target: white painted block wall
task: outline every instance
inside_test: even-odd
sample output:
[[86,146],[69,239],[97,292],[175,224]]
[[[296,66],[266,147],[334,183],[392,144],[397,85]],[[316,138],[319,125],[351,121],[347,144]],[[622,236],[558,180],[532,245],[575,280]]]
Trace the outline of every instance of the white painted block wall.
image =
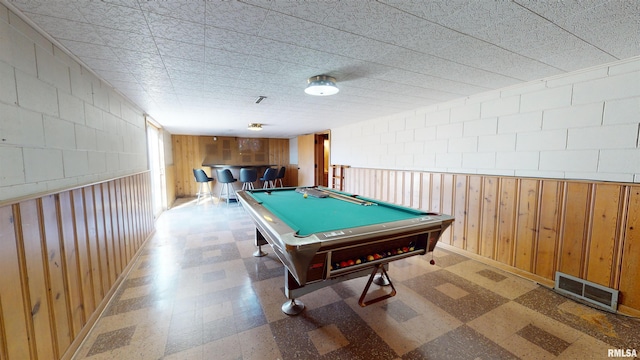
[[145,118],[142,112],[2,5],[0,5],[0,201],[95,182],[147,170]]
[[[550,178],[598,180],[640,183],[640,155],[639,140],[640,118],[640,56],[597,67],[528,83],[398,114],[331,129],[331,163],[360,167],[422,170],[427,171]],[[372,127],[379,138],[359,135],[371,132]]]

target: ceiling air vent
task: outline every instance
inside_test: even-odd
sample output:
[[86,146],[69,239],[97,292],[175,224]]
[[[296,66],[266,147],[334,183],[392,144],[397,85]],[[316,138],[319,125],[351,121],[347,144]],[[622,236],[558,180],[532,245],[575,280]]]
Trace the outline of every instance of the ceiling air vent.
[[556,272],[555,281],[555,290],[558,292],[588,303],[596,305],[610,311],[616,312],[617,310],[619,291],[609,288],[569,275],[560,272]]

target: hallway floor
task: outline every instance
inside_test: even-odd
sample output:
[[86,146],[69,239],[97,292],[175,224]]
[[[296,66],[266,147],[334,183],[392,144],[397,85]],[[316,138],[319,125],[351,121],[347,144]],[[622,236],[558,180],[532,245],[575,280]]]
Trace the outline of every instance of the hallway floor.
[[570,300],[532,282],[438,248],[433,255],[437,265],[430,265],[431,255],[410,257],[390,264],[389,274],[397,290],[397,296],[362,308],[357,303],[367,278],[354,279],[321,289],[301,297],[306,307],[300,315],[291,317],[280,311],[285,301],[283,267],[268,245],[263,248],[269,256],[254,258],[254,224],[240,205],[205,201],[197,206],[194,199],[179,199],[172,209],[163,213],[157,221],[155,235],[147,242],[126,278],[77,353],[75,359],[360,359],[606,359],[612,349],[640,350],[640,320],[600,311]]

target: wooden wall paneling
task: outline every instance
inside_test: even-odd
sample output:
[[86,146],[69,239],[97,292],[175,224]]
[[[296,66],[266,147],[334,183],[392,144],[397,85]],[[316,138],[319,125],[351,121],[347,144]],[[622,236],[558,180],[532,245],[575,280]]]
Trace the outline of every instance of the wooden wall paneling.
[[135,242],[134,253],[138,250],[143,241],[142,236],[142,223],[141,214],[142,214],[140,206],[141,187],[140,176],[138,175],[131,179],[130,183],[131,213],[131,219]]
[[482,187],[482,177],[477,175],[472,175],[468,177],[468,195],[466,211],[466,250],[475,254],[480,254],[480,233],[479,233],[481,225]]
[[411,207],[412,205],[413,180],[413,176],[411,172],[409,171],[404,171],[403,174],[403,179],[404,183],[403,188],[403,196],[402,194],[403,203],[402,201],[403,206]]
[[538,229],[538,222],[537,212],[538,214],[539,181],[534,179],[524,179],[520,182],[519,191],[518,212],[515,214],[516,220],[514,266],[525,271],[532,272],[535,254],[535,245]]
[[[173,205],[176,199],[176,189],[177,187],[175,175],[175,164],[169,164],[165,166],[165,190],[166,194],[167,208],[170,209]],[[289,169],[286,171],[289,172]]]
[[93,286],[91,272],[91,265],[90,261],[91,257],[89,250],[86,226],[86,219],[84,205],[83,193],[82,188],[71,190],[74,217],[76,230],[76,246],[79,260],[81,284],[84,304],[85,319],[89,319],[96,307],[96,301],[93,290]]
[[535,253],[535,268],[533,272],[538,275],[547,279],[553,280],[557,269],[561,212],[562,214],[563,182],[550,180],[543,180],[541,186],[540,204],[537,247]]
[[389,198],[390,178],[389,171],[387,170],[382,170],[381,173],[381,195],[379,199],[383,201],[391,202]]
[[58,213],[59,213],[62,238],[63,254],[63,270],[65,268],[67,291],[70,307],[72,337],[77,336],[86,322],[87,318],[84,311],[84,300],[82,290],[82,282],[80,274],[79,254],[76,242],[75,227],[75,222],[73,210],[73,199],[70,191],[58,194]]
[[559,259],[558,270],[564,273],[581,278],[584,276],[582,270],[585,265],[585,251],[587,232],[589,226],[591,195],[591,185],[587,183],[571,182],[566,182],[564,194],[564,209],[561,220],[563,225],[560,240]]
[[431,200],[430,204],[431,206],[431,210],[435,212],[443,212],[441,204],[442,194],[442,174],[432,174],[431,181]]
[[394,170],[389,170],[388,172],[387,170],[388,178],[388,186],[386,190],[387,196],[388,201],[395,204],[398,204],[397,199],[397,188],[401,183],[398,182],[398,171]]
[[423,191],[422,184],[422,178],[423,172],[412,172],[411,174],[412,178],[411,182],[412,184],[411,199],[411,207],[417,209],[422,209],[421,199],[421,195]]
[[132,234],[130,224],[130,219],[129,196],[129,192],[128,183],[127,179],[122,178],[118,180],[120,184],[121,188],[120,195],[119,206],[122,210],[122,218],[121,216],[122,224],[122,234],[121,232],[122,239],[125,245],[125,253],[124,264],[128,264],[133,255],[134,251],[132,244]]
[[61,228],[58,218],[58,211],[55,196],[50,195],[41,198],[41,214],[45,243],[46,255],[46,265],[48,269],[49,283],[49,298],[51,302],[52,322],[54,325],[54,333],[56,338],[57,354],[61,354],[72,342],[70,307],[69,295],[65,290],[67,287],[65,279],[66,270],[63,261],[63,249],[61,246]]
[[421,177],[421,181],[420,204],[420,208],[424,210],[433,211],[437,211],[432,209],[431,201],[432,183],[432,173],[424,173]]
[[118,277],[119,272],[117,269],[116,261],[118,257],[117,252],[113,238],[113,225],[111,219],[111,200],[109,196],[109,182],[100,184],[100,192],[102,205],[102,209],[104,229],[104,238],[105,246],[109,252],[107,255],[107,270],[109,274],[109,283],[112,287]]
[[500,195],[498,214],[498,223],[496,247],[496,260],[505,264],[513,266],[513,256],[515,237],[515,230],[517,209],[518,189],[518,180],[514,178],[501,178],[499,182],[499,197]]
[[383,170],[379,169],[375,169],[374,172],[375,185],[374,186],[374,191],[372,194],[373,197],[377,199],[382,199],[383,183]]
[[620,304],[640,312],[640,255],[640,222],[640,186],[631,186],[628,203],[628,213],[626,223],[624,243],[622,245],[622,260],[620,268],[619,283],[618,289],[620,290],[621,294]]
[[[455,213],[454,199],[455,193],[455,175],[451,174],[441,174],[442,181],[441,192],[441,212],[447,214],[451,214],[451,215]],[[449,226],[443,233],[440,241],[452,245],[453,230],[454,232],[453,226]]]
[[359,182],[359,186],[356,187],[356,194],[358,194],[364,196],[370,196],[372,189],[373,191],[372,186],[371,175],[374,171],[371,169],[359,169],[362,173],[361,177],[363,181]]
[[590,241],[588,249],[586,279],[588,280],[607,287],[611,286],[614,260],[618,238],[619,224],[619,212],[621,204],[622,186],[615,184],[596,184],[594,187],[593,211]]
[[106,205],[105,212],[107,215],[105,218],[107,231],[111,230],[111,240],[113,251],[113,270],[114,280],[116,280],[120,275],[124,267],[122,263],[122,252],[123,252],[120,240],[118,220],[118,208],[116,198],[116,181],[113,180],[106,183],[106,190],[104,194],[106,199],[105,204]]
[[172,142],[172,148],[174,163],[174,173],[175,193],[176,197],[182,197],[186,192],[183,181],[183,175],[181,175],[186,165],[184,159],[183,153],[184,149],[182,148],[183,142],[182,136],[173,135],[171,136]]
[[16,235],[16,219],[14,215],[14,205],[0,207],[0,250],[0,270],[2,274],[0,278],[0,301],[2,313],[0,327],[4,336],[0,342],[0,346],[8,359],[27,359],[32,358],[30,351],[29,334],[26,310],[29,306],[25,302],[22,291],[22,278],[20,268]]
[[452,245],[461,249],[466,249],[467,245],[466,234],[467,208],[468,190],[468,183],[469,177],[466,175],[454,175],[453,179],[455,183],[453,191],[453,205],[455,221],[452,225],[453,228],[452,233]]
[[498,232],[498,212],[500,199],[499,194],[499,178],[495,177],[483,177],[481,213],[480,244],[480,255],[484,256],[491,259],[496,260],[496,240]]
[[100,258],[100,253],[102,250],[98,243],[96,219],[95,210],[95,206],[93,188],[90,186],[82,189],[83,193],[86,225],[87,233],[87,246],[89,257],[89,266],[94,299],[96,307],[98,306],[105,294],[103,289]]
[[18,245],[19,260],[22,264],[24,277],[22,286],[25,291],[25,302],[29,305],[27,314],[29,314],[28,328],[31,347],[37,358],[44,359],[51,359],[58,358],[58,354],[54,347],[57,343],[53,337],[55,327],[51,323],[50,309],[48,269],[44,265],[46,261],[46,251],[45,242],[42,235],[39,217],[40,213],[38,204],[39,200],[29,200],[18,204],[20,224],[18,242],[22,247]]
[[120,249],[120,263],[122,267],[120,272],[122,272],[128,263],[128,245],[126,241],[126,237],[124,215],[124,206],[122,192],[123,192],[122,185],[120,179],[116,179],[114,182],[114,198],[112,201],[113,206],[112,207],[115,211],[115,222],[117,230],[117,235],[118,245]]
[[100,269],[100,273],[103,298],[105,293],[107,294],[112,284],[110,277],[110,273],[108,257],[111,250],[106,239],[104,221],[105,218],[101,183],[92,186],[92,190],[94,195],[94,210],[96,222],[96,235],[97,245],[100,250],[98,254],[99,255]]

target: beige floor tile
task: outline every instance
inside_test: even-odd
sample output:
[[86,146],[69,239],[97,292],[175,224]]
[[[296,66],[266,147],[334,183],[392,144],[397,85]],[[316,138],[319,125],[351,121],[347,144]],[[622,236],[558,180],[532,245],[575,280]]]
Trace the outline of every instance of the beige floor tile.
[[[514,299],[530,291],[539,286],[534,282],[526,279],[520,278],[514,275],[505,273],[500,270],[496,269],[484,264],[470,261],[450,266],[446,270],[462,277],[497,294],[509,299]],[[491,270],[507,277],[506,279],[496,282],[477,273],[483,270]]]
[[604,359],[609,358],[607,350],[615,348],[603,342],[588,335],[584,334],[572,344],[562,353],[558,357],[558,359],[565,359],[569,360],[576,359]]
[[335,324],[324,326],[308,332],[307,334],[310,340],[313,344],[320,355],[322,356],[328,353],[341,348],[349,344],[349,342]]
[[468,323],[469,326],[481,334],[495,342],[499,343],[504,340],[513,336],[518,331],[534,321],[535,312],[519,304],[513,302],[509,302],[492,310]]
[[540,360],[545,359],[554,359],[557,357],[534,344],[519,336],[515,334],[497,343],[502,347],[522,359]]
[[270,329],[269,325],[264,325],[247,331],[239,333],[238,336],[241,344],[243,360],[281,359],[282,356],[274,339],[274,336]]
[[238,335],[233,335],[202,345],[203,359],[230,360],[242,359],[242,342]]

